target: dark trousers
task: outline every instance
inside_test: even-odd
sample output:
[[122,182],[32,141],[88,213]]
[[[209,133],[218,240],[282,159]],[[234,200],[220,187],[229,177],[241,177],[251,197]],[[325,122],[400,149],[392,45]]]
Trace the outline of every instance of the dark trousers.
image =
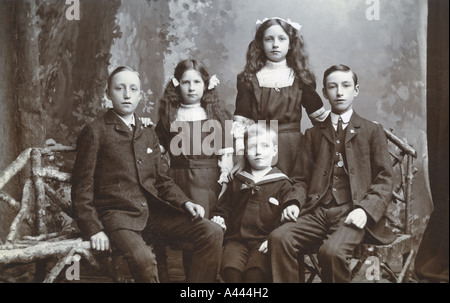
[[153,235],[163,240],[172,241],[178,241],[190,243],[193,246],[192,259],[189,272],[187,278],[187,282],[197,282],[208,283],[217,282],[217,277],[219,270],[219,266],[222,255],[223,231],[219,225],[205,218],[193,221],[187,213],[180,212],[168,207],[156,205],[150,207],[150,212],[149,221],[146,229]]
[[351,277],[350,262],[354,250],[363,240],[365,233],[364,229],[360,229],[352,225],[345,225],[344,222],[348,214],[352,209],[351,202],[340,206],[334,206],[328,207],[318,206],[313,211],[302,216],[295,222],[286,223],[273,231],[269,237],[269,251],[271,258],[272,271],[274,282],[299,282],[297,256],[299,252],[312,245],[320,245],[317,255],[321,269],[323,282],[351,282]]
[[143,238],[141,232],[138,232],[130,230],[116,230],[110,234],[111,245],[113,246],[122,252],[126,261],[127,261],[130,272],[135,282],[139,283],[152,282],[159,282],[156,259],[150,247],[146,243]]
[[[247,272],[253,269],[258,269],[259,276],[261,282],[271,282],[270,265],[270,260],[267,254],[262,253],[258,251],[263,241],[249,241],[243,240],[239,241],[233,240],[227,242],[224,246],[221,268],[222,277],[224,277],[223,272],[229,268],[234,269],[241,274],[242,282],[254,282],[252,281],[246,281],[245,277]],[[235,281],[228,281],[224,279],[227,282],[237,282]]]

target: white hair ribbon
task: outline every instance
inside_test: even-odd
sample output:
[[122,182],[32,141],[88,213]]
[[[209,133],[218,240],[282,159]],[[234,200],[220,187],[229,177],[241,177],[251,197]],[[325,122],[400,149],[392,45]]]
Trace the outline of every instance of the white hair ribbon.
[[211,77],[209,81],[208,90],[210,90],[216,87],[220,82],[216,75],[215,75],[211,76]]
[[282,20],[290,25],[295,29],[299,31],[303,27],[298,23],[294,22],[289,19],[285,19],[278,17],[273,17],[269,18],[264,18],[262,21],[258,19],[256,22],[256,26],[257,24],[258,26],[269,20],[274,19]]
[[175,77],[176,76],[172,76],[171,78],[172,84],[173,82],[174,87],[178,87],[180,83],[179,82]]

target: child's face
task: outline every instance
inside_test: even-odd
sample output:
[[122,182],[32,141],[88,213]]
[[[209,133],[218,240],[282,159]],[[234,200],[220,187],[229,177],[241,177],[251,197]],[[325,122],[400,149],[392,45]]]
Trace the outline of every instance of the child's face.
[[253,169],[258,170],[262,170],[272,166],[272,159],[276,156],[277,152],[277,147],[272,141],[270,133],[262,132],[254,136],[248,138],[247,143],[247,158],[250,165]]
[[204,91],[205,87],[205,84],[199,72],[195,70],[187,70],[183,75],[179,82],[180,82],[180,89],[182,98],[184,104],[195,104],[200,102],[203,96]]
[[348,71],[336,71],[329,74],[326,80],[326,85],[323,89],[323,94],[325,98],[329,100],[331,107],[333,112],[337,114],[341,114],[346,112],[352,108],[354,98],[358,95],[359,91],[358,85],[355,86],[352,72]]
[[264,51],[266,56],[270,61],[277,62],[281,62],[285,59],[290,47],[290,41],[289,37],[284,30],[280,25],[273,25],[266,30],[264,34],[263,41]]
[[135,72],[129,71],[122,71],[113,76],[111,83],[111,85],[107,90],[107,96],[112,102],[114,109],[119,115],[124,116],[128,115],[133,114],[140,100],[141,92],[140,80],[138,76]]

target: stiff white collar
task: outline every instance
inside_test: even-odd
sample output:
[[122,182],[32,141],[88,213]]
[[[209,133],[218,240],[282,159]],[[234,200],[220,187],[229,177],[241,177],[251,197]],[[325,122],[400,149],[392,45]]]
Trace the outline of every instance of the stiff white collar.
[[339,117],[341,117],[341,118],[343,122],[343,128],[344,130],[347,126],[353,113],[353,109],[351,109],[346,112],[340,115],[337,114],[333,112],[330,113],[333,126],[336,131],[337,127]]

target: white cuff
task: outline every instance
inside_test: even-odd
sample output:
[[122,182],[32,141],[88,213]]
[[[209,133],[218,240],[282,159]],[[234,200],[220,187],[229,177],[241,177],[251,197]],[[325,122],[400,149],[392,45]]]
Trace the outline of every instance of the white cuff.
[[311,120],[312,121],[319,122],[323,122],[327,117],[331,111],[332,110],[325,110],[324,106],[323,108],[322,106],[320,109],[309,115],[309,117]]

